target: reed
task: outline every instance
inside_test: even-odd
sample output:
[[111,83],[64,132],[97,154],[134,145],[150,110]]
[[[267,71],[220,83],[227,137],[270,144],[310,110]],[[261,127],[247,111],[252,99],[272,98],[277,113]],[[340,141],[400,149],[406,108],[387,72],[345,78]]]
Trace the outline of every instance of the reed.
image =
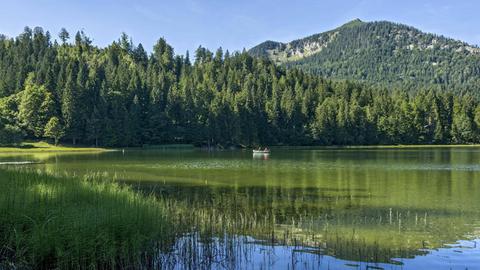
[[[352,261],[396,263],[391,258],[407,258],[425,253],[424,248],[435,248],[444,245],[430,231],[441,231],[449,227],[452,220],[457,219],[456,224],[464,224],[463,216],[446,218],[442,213],[431,212],[413,212],[409,209],[391,208],[351,211],[330,211],[326,208],[319,208],[318,213],[304,209],[286,214],[280,210],[283,205],[252,203],[250,196],[226,196],[224,188],[214,192],[178,192],[161,187],[155,190],[141,186],[123,184],[105,174],[91,172],[82,177],[67,175],[52,176],[39,172],[16,170],[0,171],[0,268],[41,269],[174,269],[184,268],[199,269],[215,266],[231,268],[249,262],[258,245],[269,246],[283,245],[295,248],[295,259],[302,252],[331,256]],[[465,235],[466,229],[459,228],[452,234],[451,239],[457,239],[456,235]]]
[[168,250],[174,241],[176,231],[170,222],[162,202],[151,196],[147,197],[134,192],[128,187],[109,181],[100,180],[97,175],[90,175],[79,179],[63,178],[23,171],[0,171],[0,244],[0,261],[5,268],[62,269],[76,269],[139,268],[154,262],[154,253],[160,250]]

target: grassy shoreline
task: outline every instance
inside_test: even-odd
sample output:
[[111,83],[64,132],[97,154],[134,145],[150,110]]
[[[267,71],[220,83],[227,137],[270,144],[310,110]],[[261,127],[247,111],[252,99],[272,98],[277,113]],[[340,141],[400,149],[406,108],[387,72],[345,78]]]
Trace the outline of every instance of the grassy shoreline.
[[27,153],[50,152],[97,152],[118,151],[114,149],[101,148],[89,147],[83,147],[65,146],[59,145],[55,146],[46,142],[24,142],[18,146],[14,146],[0,147],[0,153]]
[[[119,151],[119,149],[95,147],[83,147],[59,145],[57,146],[41,141],[39,142],[24,142],[17,146],[0,146],[0,154],[3,153],[7,154],[12,153],[53,153],[58,152],[69,153],[83,153]],[[480,144],[445,144],[441,145],[426,144],[422,145],[343,145],[321,146],[316,145],[308,146],[271,145],[270,148],[277,149],[287,149],[298,150],[307,149],[330,150],[353,149],[403,149],[426,148],[465,148],[480,147]],[[190,144],[168,144],[164,145],[156,145],[130,148],[127,149],[142,150],[157,150],[180,149],[199,149],[202,147],[195,147]],[[246,149],[251,149],[247,147]]]
[[0,253],[0,269],[75,269],[136,269],[150,264],[158,250],[168,249],[172,244],[177,228],[173,226],[164,204],[152,196],[145,196],[135,192],[130,188],[111,181],[103,181],[100,175],[92,175],[77,179],[51,176],[33,172],[0,170]]

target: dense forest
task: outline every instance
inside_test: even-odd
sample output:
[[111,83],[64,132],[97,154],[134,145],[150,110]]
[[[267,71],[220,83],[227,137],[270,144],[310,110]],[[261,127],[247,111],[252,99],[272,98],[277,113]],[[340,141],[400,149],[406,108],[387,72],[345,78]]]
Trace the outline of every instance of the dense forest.
[[83,32],[77,32],[70,40],[70,35],[64,28],[56,41],[41,28],[27,28],[16,38],[0,37],[0,139],[3,144],[13,144],[28,139],[48,139],[76,144],[106,146],[135,146],[174,143],[192,143],[197,145],[224,146],[241,145],[245,146],[268,145],[314,145],[472,143],[480,142],[480,104],[477,98],[468,92],[460,95],[434,88],[422,88],[412,93],[411,91],[369,86],[349,81],[332,81],[297,70],[276,66],[271,60],[251,57],[246,51],[232,53],[219,49],[214,53],[200,46],[191,61],[188,53],[184,56],[175,54],[173,48],[160,38],[149,54],[141,44],[135,45],[125,33],[119,40],[104,48],[96,47]]
[[287,43],[267,41],[248,51],[254,56],[265,57],[291,68],[298,68],[310,73],[330,78],[355,80],[377,85],[407,89],[413,91],[432,85],[451,91],[461,92],[463,91],[480,90],[480,48],[456,40],[433,34],[424,33],[419,30],[409,26],[384,21],[376,22],[364,22],[357,19],[331,31],[314,35]]

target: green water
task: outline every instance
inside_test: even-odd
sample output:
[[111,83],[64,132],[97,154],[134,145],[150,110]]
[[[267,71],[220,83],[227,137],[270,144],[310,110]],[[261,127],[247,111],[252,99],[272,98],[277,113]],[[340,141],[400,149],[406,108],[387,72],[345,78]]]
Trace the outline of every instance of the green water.
[[140,190],[182,203],[195,211],[211,212],[213,216],[221,212],[224,222],[234,223],[240,220],[253,220],[249,230],[242,233],[257,239],[275,239],[275,243],[286,246],[291,245],[318,248],[318,253],[346,262],[376,262],[394,266],[411,257],[415,263],[430,257],[425,265],[433,269],[443,266],[450,268],[460,267],[474,269],[480,265],[480,250],[475,244],[470,253],[452,248],[451,257],[459,259],[462,263],[450,260],[448,264],[438,264],[438,258],[427,255],[434,250],[462,240],[473,241],[480,237],[480,147],[453,148],[365,149],[310,149],[296,150],[274,149],[270,156],[254,156],[248,151],[209,152],[200,150],[130,150],[97,154],[58,154],[46,153],[27,155],[1,155],[0,161],[27,160],[43,162],[29,167],[55,174],[81,175],[87,173],[100,172],[111,178],[134,185]]

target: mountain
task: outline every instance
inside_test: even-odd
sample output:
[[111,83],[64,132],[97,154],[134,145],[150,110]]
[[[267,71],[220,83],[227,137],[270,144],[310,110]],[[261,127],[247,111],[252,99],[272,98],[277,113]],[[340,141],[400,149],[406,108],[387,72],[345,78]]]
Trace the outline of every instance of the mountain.
[[457,90],[480,88],[480,48],[463,42],[442,36],[422,32],[415,28],[401,24],[384,21],[374,22],[366,22],[356,19],[333,30],[285,43],[272,41],[266,41],[250,49],[249,52],[252,56],[269,58],[278,64],[283,64],[290,68],[295,67],[316,74],[335,79],[350,79],[384,85],[391,85],[417,89],[421,87],[436,86]]
[[[188,56],[174,55],[174,48],[162,38],[156,42],[149,55],[141,44],[134,44],[128,35],[122,34],[119,39],[104,47],[97,46],[80,30],[70,42],[67,30],[61,32],[61,42],[52,39],[50,32],[39,27],[31,28],[27,27],[16,38],[10,38],[0,35],[0,145],[11,145],[27,140],[41,140],[47,138],[57,141],[109,147],[122,147],[182,143],[208,146],[311,145],[439,144],[480,144],[480,96],[472,97],[471,93],[455,93],[450,89],[443,91],[428,89],[410,92],[405,88],[389,90],[365,84],[342,80],[330,80],[298,70],[287,70],[266,59],[253,57],[245,52],[223,53],[221,47],[214,52],[202,47],[196,49],[193,63]],[[356,29],[361,22],[354,22],[342,28]]]

